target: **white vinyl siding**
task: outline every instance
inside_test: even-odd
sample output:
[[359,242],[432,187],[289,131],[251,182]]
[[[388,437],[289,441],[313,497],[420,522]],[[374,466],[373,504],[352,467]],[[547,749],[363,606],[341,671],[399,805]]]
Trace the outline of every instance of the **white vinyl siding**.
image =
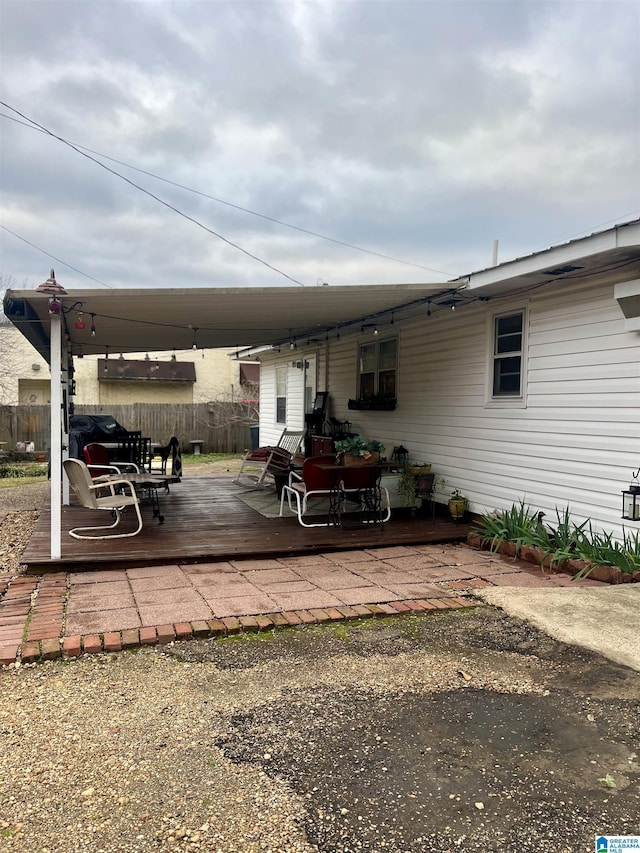
[[563,282],[561,290],[552,286],[530,296],[527,312],[526,407],[506,408],[486,405],[487,353],[491,351],[491,320],[499,303],[476,303],[452,312],[438,311],[401,325],[399,340],[398,407],[394,412],[349,411],[346,404],[357,382],[356,360],[362,337],[347,337],[331,342],[327,384],[336,418],[351,420],[352,430],[384,442],[388,456],[400,442],[409,448],[412,459],[431,463],[436,474],[445,478],[447,485],[436,492],[440,502],[457,486],[470,498],[472,512],[506,508],[522,499],[554,521],[556,509],[569,505],[577,521],[590,517],[597,527],[621,533],[621,492],[636,467],[640,436],[640,334],[625,331],[624,318],[613,296],[613,285]]

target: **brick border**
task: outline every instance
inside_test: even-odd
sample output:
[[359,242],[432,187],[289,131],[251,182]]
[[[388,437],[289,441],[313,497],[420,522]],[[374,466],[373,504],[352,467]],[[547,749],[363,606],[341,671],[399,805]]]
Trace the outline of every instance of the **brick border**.
[[176,640],[198,638],[216,638],[240,634],[279,630],[293,626],[325,624],[369,618],[385,618],[403,615],[427,615],[433,613],[480,606],[483,602],[461,597],[407,600],[381,604],[345,606],[336,608],[301,610],[177,623],[96,634],[78,635],[30,641],[21,645],[9,644],[0,646],[0,667],[60,658],[69,659],[91,654],[108,653],[149,645],[166,645]]

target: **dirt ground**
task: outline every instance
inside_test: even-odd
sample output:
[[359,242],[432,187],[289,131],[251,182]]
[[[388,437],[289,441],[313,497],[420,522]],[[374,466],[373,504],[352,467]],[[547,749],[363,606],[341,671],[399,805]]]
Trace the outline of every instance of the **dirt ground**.
[[263,646],[245,658],[247,647],[189,647],[188,655],[212,656],[219,666],[249,667],[270,652],[289,668],[310,655],[331,656],[339,645],[354,658],[383,655],[386,661],[421,649],[441,661],[458,659],[457,684],[447,680],[387,690],[383,685],[345,689],[338,684],[291,693],[266,706],[234,714],[227,732],[214,742],[235,762],[257,762],[269,775],[285,781],[310,804],[305,817],[307,836],[323,851],[451,851],[455,850],[564,851],[592,850],[596,833],[629,834],[639,832],[640,799],[639,724],[640,675],[556,642],[497,611],[483,609],[472,613],[347,629],[343,640],[290,634],[266,651]]
[[593,849],[596,834],[637,834],[640,811],[639,764],[640,674],[554,640],[493,608],[480,607],[467,611],[307,627],[219,640],[190,641],[132,652],[53,662],[0,671],[0,849],[37,853],[147,853],[152,850],[197,853],[387,853],[410,853],[503,850],[509,853],[582,853]]

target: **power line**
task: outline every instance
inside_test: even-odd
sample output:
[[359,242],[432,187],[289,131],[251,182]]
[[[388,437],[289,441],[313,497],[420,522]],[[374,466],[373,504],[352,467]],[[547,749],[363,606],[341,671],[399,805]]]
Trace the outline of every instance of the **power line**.
[[3,101],[0,101],[1,105],[11,110],[51,137],[56,139],[89,160],[95,163],[111,174],[119,178],[172,211],[256,261],[260,263],[299,286],[305,286],[299,281],[225,237],[156,195],[98,160],[94,157],[77,147]]
[[4,225],[0,224],[0,228],[40,252],[66,267],[91,280],[108,288],[112,288],[112,286],[86,273],[43,249],[10,229]]
[[[439,274],[444,276],[453,277],[453,273],[441,271],[422,264],[401,259],[328,236],[250,209],[198,190],[167,178],[161,176],[95,150],[67,140],[61,140],[72,146],[135,171],[178,188],[237,210],[296,231],[348,248],[388,260]],[[20,124],[30,129],[45,132],[39,128],[1,113],[0,116]]]

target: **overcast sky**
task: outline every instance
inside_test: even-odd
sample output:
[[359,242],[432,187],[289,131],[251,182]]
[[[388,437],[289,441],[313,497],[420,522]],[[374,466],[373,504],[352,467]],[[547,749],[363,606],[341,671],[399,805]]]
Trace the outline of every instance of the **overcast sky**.
[[[58,280],[67,287],[102,286],[65,265],[113,287],[219,286],[376,283],[443,281],[490,265],[494,238],[500,240],[500,261],[519,256],[640,216],[640,4],[634,0],[581,2],[330,0],[284,2],[227,0],[0,0],[2,106],[0,272],[17,286],[37,286],[54,266]],[[68,141],[166,203],[160,203],[29,122]],[[307,231],[393,258],[357,251]],[[164,206],[171,205],[209,231]]]

